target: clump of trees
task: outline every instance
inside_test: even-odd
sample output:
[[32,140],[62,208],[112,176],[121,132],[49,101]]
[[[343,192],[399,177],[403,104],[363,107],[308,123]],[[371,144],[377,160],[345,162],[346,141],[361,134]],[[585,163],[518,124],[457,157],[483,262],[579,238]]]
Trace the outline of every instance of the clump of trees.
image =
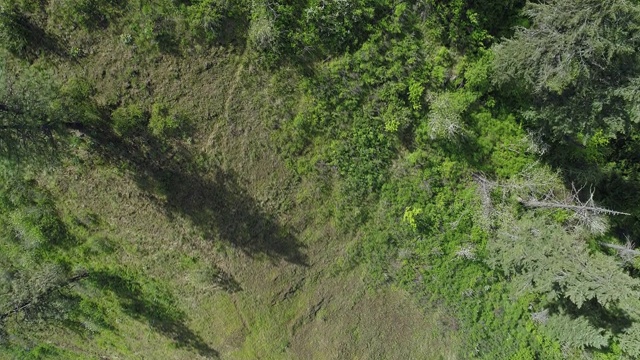
[[[638,124],[638,30],[640,5],[622,0],[613,2],[571,1],[472,3],[462,1],[412,4],[352,3],[354,13],[376,19],[376,26],[366,18],[345,17],[322,36],[332,47],[314,40],[310,41],[324,57],[304,83],[306,94],[303,110],[284,128],[288,142],[281,144],[285,153],[295,159],[298,172],[327,177],[326,163],[340,176],[339,197],[354,198],[371,205],[352,210],[351,203],[338,206],[337,214],[347,229],[370,228],[367,240],[354,251],[354,258],[373,265],[371,271],[384,282],[394,278],[418,293],[440,294],[460,312],[478,346],[469,353],[490,358],[577,356],[594,350],[622,357],[637,357],[638,288],[632,244],[616,240],[616,224],[634,216],[630,210],[600,205],[602,182],[608,175],[563,179],[536,163],[547,160],[555,166],[568,165],[580,155],[600,162],[624,157],[611,139],[629,139]],[[296,37],[281,38],[280,52],[291,54],[312,50],[299,39],[315,39],[320,28],[317,24]],[[283,7],[275,8],[278,31],[295,26],[282,20],[292,13],[317,15],[315,7]],[[496,180],[480,182],[485,189],[474,195],[465,192],[478,172]],[[523,347],[507,348],[492,341],[509,331]],[[564,181],[585,180],[583,190],[565,189]],[[634,170],[617,173],[609,168],[610,173],[627,179]],[[347,33],[354,38],[346,45],[339,42]],[[520,24],[512,32],[503,24]],[[510,306],[499,305],[503,298],[513,302]],[[405,230],[394,226],[404,218]],[[325,26],[333,19],[326,13]],[[449,280],[453,272],[459,280]]]
[[532,126],[544,129],[548,136],[558,139],[565,137],[575,137],[579,134],[590,136],[599,131],[612,138],[618,135],[628,134],[637,129],[640,118],[637,89],[640,84],[640,8],[635,1],[617,0],[604,3],[597,1],[551,1],[540,3],[529,3],[523,12],[530,20],[532,26],[518,28],[514,36],[495,46],[495,83],[504,84],[505,93],[518,92],[526,97],[522,113]]

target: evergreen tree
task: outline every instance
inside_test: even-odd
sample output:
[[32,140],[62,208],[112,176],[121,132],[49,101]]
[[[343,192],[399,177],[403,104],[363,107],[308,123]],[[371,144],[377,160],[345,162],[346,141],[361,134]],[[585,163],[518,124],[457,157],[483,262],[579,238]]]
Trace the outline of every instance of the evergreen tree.
[[590,135],[601,129],[605,135],[612,137],[619,133],[630,133],[640,122],[639,94],[640,76],[640,4],[630,0],[614,0],[605,2],[597,0],[551,0],[546,2],[528,4],[524,12],[531,20],[531,27],[517,29],[515,36],[495,46],[495,82],[506,85],[503,89],[518,87],[525,94],[524,115],[534,126],[543,128],[548,135],[556,139],[577,134]]
[[494,239],[487,244],[488,262],[491,266],[501,269],[512,281],[514,293],[523,295],[532,292],[540,295],[541,302],[537,305],[542,312],[532,314],[532,319],[540,323],[544,331],[561,342],[575,348],[606,348],[611,341],[620,342],[623,351],[631,356],[636,353],[634,342],[630,340],[638,332],[628,327],[640,319],[640,280],[630,277],[614,258],[598,253],[591,254],[585,241],[589,234],[580,230],[566,230],[543,214],[527,213],[518,218],[510,216],[516,212],[510,209],[502,213],[500,226]]

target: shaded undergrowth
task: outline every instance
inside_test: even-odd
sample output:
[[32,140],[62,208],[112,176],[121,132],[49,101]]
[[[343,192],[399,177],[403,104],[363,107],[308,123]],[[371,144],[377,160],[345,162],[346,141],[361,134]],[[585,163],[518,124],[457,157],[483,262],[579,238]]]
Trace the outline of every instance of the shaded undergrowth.
[[99,287],[109,290],[115,294],[123,312],[134,319],[146,321],[151,328],[174,341],[178,347],[187,347],[195,350],[201,355],[209,358],[213,357],[217,358],[220,354],[208,345],[200,336],[196,334],[185,324],[187,317],[185,313],[176,309],[174,305],[174,300],[170,294],[163,294],[152,297],[145,293],[143,286],[137,281],[112,271],[105,271],[101,270],[93,272],[90,276],[90,280]]
[[[632,214],[630,215],[609,217],[612,227],[612,234],[619,239],[628,240],[637,245],[640,234],[640,218],[637,214],[637,205],[640,200],[640,169],[638,165],[638,159],[637,150],[640,145],[632,137],[623,137],[608,142],[607,149],[602,145],[594,145],[592,141],[586,143],[586,145],[574,142],[563,143],[555,146],[546,159],[551,166],[560,170],[568,187],[573,185],[593,191],[594,199],[600,206],[613,210]],[[583,195],[587,196],[590,192],[585,190]]]

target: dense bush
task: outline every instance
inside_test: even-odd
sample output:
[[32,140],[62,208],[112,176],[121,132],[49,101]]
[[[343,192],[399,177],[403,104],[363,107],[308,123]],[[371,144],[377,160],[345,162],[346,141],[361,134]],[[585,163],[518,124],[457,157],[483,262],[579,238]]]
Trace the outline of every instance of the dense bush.
[[214,0],[197,0],[189,4],[186,8],[186,17],[190,31],[194,39],[198,41],[202,41],[210,43],[219,39],[226,21],[233,19],[238,22],[238,18],[245,10],[244,1]]
[[131,135],[143,130],[148,120],[143,110],[137,104],[131,104],[126,106],[122,106],[116,109],[112,112],[111,117],[114,129],[119,135]]
[[169,136],[175,134],[179,129],[181,125],[181,120],[179,115],[171,112],[169,106],[163,103],[157,103],[152,106],[151,115],[148,126],[151,133],[157,136]]

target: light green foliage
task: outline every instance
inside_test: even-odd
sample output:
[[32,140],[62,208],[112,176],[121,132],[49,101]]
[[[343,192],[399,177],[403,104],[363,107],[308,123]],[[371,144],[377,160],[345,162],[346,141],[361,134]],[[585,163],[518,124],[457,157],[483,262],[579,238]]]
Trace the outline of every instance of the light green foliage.
[[[419,135],[425,136],[432,140],[438,138],[453,139],[464,132],[463,116],[468,107],[476,101],[477,97],[474,93],[463,91],[457,92],[447,92],[436,95],[430,102],[430,109],[427,121],[419,131]],[[421,141],[428,142],[427,138]]]
[[142,109],[137,104],[130,104],[132,105],[122,106],[116,109],[112,112],[111,117],[114,129],[119,135],[131,135],[142,130],[146,123],[147,119]]
[[172,113],[168,105],[163,103],[157,103],[152,106],[151,115],[148,126],[151,133],[157,136],[169,136],[176,133],[180,129],[181,121],[179,115]]
[[482,170],[494,173],[501,178],[507,178],[525,172],[535,159],[546,151],[544,145],[533,136],[525,132],[517,123],[513,114],[494,116],[489,109],[484,109],[471,115],[472,122],[479,135],[477,141],[479,148],[473,155],[478,162],[484,165]]
[[602,130],[597,130],[593,135],[585,139],[584,138],[585,146],[584,150],[585,158],[589,161],[594,162],[598,164],[603,165],[611,151],[609,146],[612,139],[605,135]]
[[422,106],[422,96],[425,89],[423,85],[419,81],[411,80],[409,86],[409,100],[414,110],[421,110]]
[[623,348],[625,353],[632,357],[636,357],[640,356],[640,323],[634,322],[629,328],[625,329],[623,333],[619,335],[620,348]]
[[193,38],[199,41],[204,40],[210,42],[217,39],[223,25],[223,21],[233,15],[234,9],[238,5],[233,5],[235,1],[225,0],[196,0],[186,7],[187,19]]
[[250,26],[248,34],[248,40],[253,47],[259,52],[265,53],[273,49],[276,45],[277,36],[274,21],[274,15],[268,8],[266,1],[252,1],[251,12]]
[[[346,181],[348,191],[361,195],[380,188],[399,136],[406,132],[416,120],[419,110],[414,107],[422,101],[419,96],[421,83],[416,80],[422,70],[423,58],[415,38],[389,39],[395,48],[384,56],[378,51],[386,35],[381,34],[366,43],[355,53],[332,62],[312,81],[305,83],[311,105],[289,125],[294,144],[304,144],[303,140],[318,133],[327,138],[326,144],[332,143],[329,149],[316,148],[317,153],[328,154],[325,161],[337,166]],[[408,84],[411,80],[414,84],[413,100],[409,100],[410,92]],[[345,78],[346,73],[354,74]]]
[[569,345],[572,348],[578,348],[583,349],[589,347],[598,349],[609,345],[609,337],[603,330],[595,328],[586,318],[580,318],[574,319],[564,314],[549,316],[544,325],[544,330],[548,332],[552,337],[562,339],[562,343]]
[[417,230],[418,226],[416,216],[422,214],[423,210],[419,208],[406,207],[403,217],[403,221],[408,224],[415,230]]
[[337,166],[341,175],[345,177],[348,191],[361,196],[365,195],[379,188],[384,181],[385,169],[388,165],[390,159],[393,155],[390,146],[388,137],[379,129],[354,128],[351,132],[345,133],[345,137],[344,142],[336,144],[331,155],[331,162]]
[[493,69],[494,53],[488,50],[480,50],[477,56],[464,58],[462,64],[464,83],[466,88],[474,92],[483,93],[487,92],[490,88],[491,84],[491,80],[494,74],[492,73]]

